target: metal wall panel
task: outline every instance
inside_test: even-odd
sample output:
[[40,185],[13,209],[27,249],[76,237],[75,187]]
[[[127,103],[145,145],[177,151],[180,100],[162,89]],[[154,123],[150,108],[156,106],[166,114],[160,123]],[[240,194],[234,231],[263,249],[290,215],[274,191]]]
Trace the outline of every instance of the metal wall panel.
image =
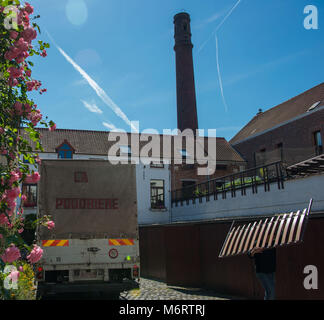
[[200,255],[200,240],[199,225],[183,225],[181,226],[169,226],[165,227],[166,254],[167,260],[166,266],[167,284],[172,285],[195,287],[201,287],[201,275],[200,264],[201,260]]
[[[211,223],[203,222],[173,226],[169,225],[140,228],[141,263],[141,267],[146,269],[145,276],[160,274],[165,274],[165,281],[170,285],[194,286],[212,289],[221,294],[225,294],[235,297],[244,297],[250,299],[263,299],[263,290],[254,274],[253,260],[244,255],[231,256],[225,259],[218,256],[226,236],[231,226],[231,221],[218,221]],[[324,255],[323,251],[324,235],[324,218],[310,216],[302,242],[296,245],[277,247],[277,271],[276,275],[277,291],[277,299],[324,299],[324,277],[320,275],[324,274]],[[303,283],[306,276],[303,272],[306,265],[316,265],[318,272],[318,290],[305,290]],[[167,260],[162,261],[158,269],[158,257],[163,252],[164,247]],[[157,253],[151,242],[160,242],[156,250],[163,250]],[[164,229],[164,241],[159,232]],[[247,219],[241,223],[249,223],[254,221]],[[289,231],[286,236],[289,240]],[[241,237],[245,236],[243,230]],[[289,223],[293,225],[293,219]],[[152,260],[157,262],[152,264]],[[165,272],[161,271],[165,267]],[[272,223],[276,222],[275,218]]]
[[141,273],[141,276],[149,278],[157,279],[165,281],[166,279],[166,250],[164,234],[165,233],[165,229],[161,227],[142,227],[139,229],[140,245]]

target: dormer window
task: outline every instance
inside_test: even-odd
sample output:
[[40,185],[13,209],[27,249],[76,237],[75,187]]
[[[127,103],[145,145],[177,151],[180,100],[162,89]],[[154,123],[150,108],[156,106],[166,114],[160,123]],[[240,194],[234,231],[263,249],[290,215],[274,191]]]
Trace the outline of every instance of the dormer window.
[[71,146],[67,140],[64,140],[64,141],[61,145],[56,148],[56,151],[58,155],[58,158],[63,159],[71,159],[73,158],[73,154],[75,151],[73,147]]

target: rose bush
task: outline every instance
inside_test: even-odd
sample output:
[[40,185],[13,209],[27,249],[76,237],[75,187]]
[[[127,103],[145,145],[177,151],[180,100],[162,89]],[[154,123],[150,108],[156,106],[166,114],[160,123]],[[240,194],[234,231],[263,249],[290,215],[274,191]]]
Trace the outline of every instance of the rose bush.
[[[55,130],[56,126],[52,121],[45,120],[37,104],[27,95],[34,90],[42,94],[46,91],[41,81],[32,77],[32,69],[34,65],[33,57],[39,56],[45,58],[50,45],[40,40],[36,40],[41,31],[35,20],[40,17],[34,15],[34,8],[29,3],[16,0],[0,0],[0,139],[0,299],[9,299],[17,296],[30,298],[34,296],[33,291],[35,286],[28,286],[25,278],[28,278],[28,283],[34,282],[31,266],[39,261],[42,256],[42,249],[36,245],[30,247],[25,244],[20,234],[24,231],[24,219],[21,204],[26,198],[21,192],[21,183],[37,183],[40,178],[39,173],[29,165],[40,164],[38,152],[43,150],[41,145],[39,132],[34,128],[38,125],[43,125],[51,131]],[[22,268],[8,275],[23,285],[19,288],[10,290],[4,287],[3,281],[8,276],[2,272],[9,263]],[[41,220],[36,222],[50,229],[54,228],[54,222],[50,221],[50,217],[46,216]],[[29,270],[27,277],[22,270]],[[27,293],[23,290],[32,290]]]

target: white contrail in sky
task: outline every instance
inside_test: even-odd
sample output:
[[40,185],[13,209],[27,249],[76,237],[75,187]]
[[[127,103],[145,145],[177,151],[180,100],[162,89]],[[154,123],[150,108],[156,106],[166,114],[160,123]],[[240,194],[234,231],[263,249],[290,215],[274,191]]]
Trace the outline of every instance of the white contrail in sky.
[[222,98],[225,108],[226,113],[228,111],[228,107],[224,96],[222,80],[220,71],[219,60],[218,40],[217,35],[215,35],[215,36],[216,46],[216,61],[217,67],[218,77],[221,93]]
[[87,102],[83,100],[80,101],[84,104],[85,108],[86,108],[91,112],[99,114],[102,114],[103,112],[96,104],[92,103],[92,104]]
[[102,122],[103,126],[104,126],[110,130],[117,130],[117,128],[111,123],[106,122]]
[[48,35],[51,39],[55,45],[56,47],[63,56],[81,75],[88,83],[105,104],[111,108],[115,113],[118,116],[127,124],[134,130],[137,130],[132,123],[127,117],[125,114],[116,103],[115,104],[112,100],[100,86],[81,68],[77,63],[58,46],[48,32],[47,33]]
[[220,23],[215,30],[214,33],[216,33],[223,24],[228,18],[236,8],[239,4],[241,1],[242,0],[238,0],[237,2],[232,8],[229,12]]
[[210,37],[202,44],[198,50],[198,53],[203,49],[208,42],[220,28],[233,12],[239,4],[240,4],[241,0],[238,0],[236,3],[230,10],[224,18],[218,25],[215,30],[211,33]]

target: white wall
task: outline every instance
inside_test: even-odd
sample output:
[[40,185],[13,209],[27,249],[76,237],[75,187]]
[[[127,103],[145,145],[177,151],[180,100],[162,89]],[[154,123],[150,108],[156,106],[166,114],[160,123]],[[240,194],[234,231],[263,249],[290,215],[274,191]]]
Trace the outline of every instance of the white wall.
[[[140,163],[136,167],[137,198],[138,202],[138,223],[141,225],[146,224],[165,223],[169,222],[171,202],[170,195],[170,186],[171,188],[169,165],[164,165],[164,168],[151,168],[150,165],[144,165]],[[166,211],[154,210],[150,209],[151,204],[150,201],[150,179],[163,179],[165,184],[165,201]]]
[[218,200],[214,200],[213,196],[210,197],[210,201],[206,202],[205,197],[200,204],[197,198],[194,205],[191,200],[187,206],[185,200],[182,207],[179,202],[177,207],[174,205],[172,209],[172,221],[210,220],[210,219],[257,215],[263,215],[296,211],[307,207],[311,197],[313,201],[312,211],[324,211],[324,174],[285,181],[283,190],[279,190],[276,183],[271,184],[270,191],[265,192],[263,186],[258,187],[258,193],[253,195],[251,187],[246,190],[246,196],[242,196],[240,191],[236,191],[236,197],[232,198],[230,192],[227,193],[227,198],[223,200],[221,194],[218,195]]

